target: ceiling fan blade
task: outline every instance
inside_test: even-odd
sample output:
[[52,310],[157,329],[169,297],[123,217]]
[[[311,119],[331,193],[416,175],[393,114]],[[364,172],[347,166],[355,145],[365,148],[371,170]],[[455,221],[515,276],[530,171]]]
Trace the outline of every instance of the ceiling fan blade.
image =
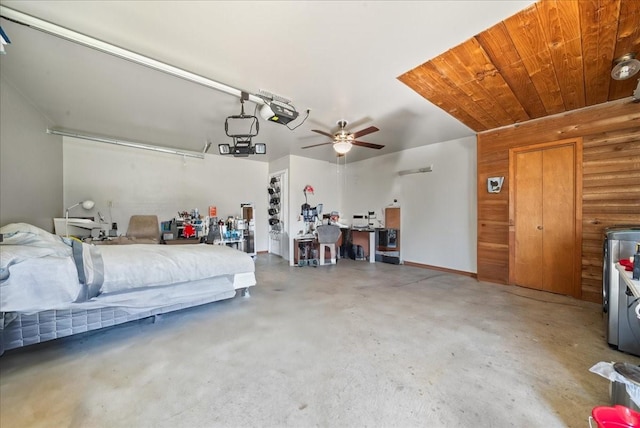
[[328,124],[324,122],[319,120],[315,117],[312,115],[311,114],[307,121],[310,124],[317,125],[315,126],[323,129],[330,129],[331,127],[331,125],[326,125]]
[[370,127],[364,129],[357,132],[353,133],[353,137],[356,138],[373,133],[379,131],[379,129],[378,128],[374,126],[370,126]]
[[352,144],[358,146],[370,148],[375,149],[381,149],[386,146],[382,145],[376,144],[359,141],[353,141]]
[[330,138],[334,138],[334,135],[331,134],[327,132],[320,130],[313,129],[312,131],[328,137]]
[[333,142],[325,142],[327,143],[323,143],[312,145],[306,146],[301,148],[304,149],[311,148],[325,145],[334,144]]
[[348,122],[348,127],[351,129],[356,129],[361,127],[365,125],[373,120],[370,116],[365,116],[360,119],[353,121]]

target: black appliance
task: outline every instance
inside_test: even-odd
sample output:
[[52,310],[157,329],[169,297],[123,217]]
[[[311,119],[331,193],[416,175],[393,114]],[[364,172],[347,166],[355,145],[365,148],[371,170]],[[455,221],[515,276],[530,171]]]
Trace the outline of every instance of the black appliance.
[[393,248],[397,248],[397,229],[378,229],[378,245],[382,247]]
[[398,229],[384,228],[378,228],[376,231],[376,252],[375,259],[377,262],[381,262],[395,264],[400,264],[400,255],[398,247],[398,235],[399,231]]

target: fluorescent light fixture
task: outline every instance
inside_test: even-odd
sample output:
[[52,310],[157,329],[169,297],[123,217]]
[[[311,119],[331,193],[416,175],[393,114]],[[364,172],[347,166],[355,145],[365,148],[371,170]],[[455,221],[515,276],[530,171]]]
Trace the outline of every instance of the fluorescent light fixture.
[[[88,36],[57,25],[34,17],[0,5],[0,16],[28,26],[29,27],[70,41],[156,70],[238,97],[242,97],[242,91],[227,85],[165,63],[153,59]],[[265,103],[263,99],[254,95],[249,95],[248,100],[260,105]]]
[[433,165],[432,165],[425,167],[400,171],[397,173],[401,176],[412,174],[421,173],[432,172],[433,170]]
[[140,149],[149,150],[163,153],[195,158],[204,159],[204,153],[200,153],[152,145],[134,142],[94,135],[78,133],[78,132],[61,129],[46,129],[47,134],[58,135],[82,139],[92,141]]

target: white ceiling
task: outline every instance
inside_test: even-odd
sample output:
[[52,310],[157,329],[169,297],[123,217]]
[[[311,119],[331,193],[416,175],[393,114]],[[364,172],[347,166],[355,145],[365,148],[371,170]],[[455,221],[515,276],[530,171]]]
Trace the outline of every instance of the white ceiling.
[[[351,132],[373,125],[381,130],[360,139],[387,146],[382,150],[354,147],[346,158],[350,162],[399,150],[474,135],[473,131],[399,82],[396,77],[534,3],[530,1],[189,1],[2,1],[2,5],[254,94],[262,89],[290,99],[302,117],[307,109],[312,110],[307,121],[292,132],[283,125],[261,121],[260,132],[253,142],[267,142],[267,155],[250,159],[269,161],[291,154],[335,162],[335,156],[330,145],[302,150],[302,146],[324,143],[329,139],[314,133],[310,129],[330,131],[341,118],[351,122]],[[240,112],[239,98],[138,65],[2,19],[0,23],[12,41],[0,59],[0,76],[17,89],[45,115],[52,126],[200,152],[208,139],[215,144],[231,142],[224,132],[224,118]],[[245,111],[252,114],[256,104],[247,101]],[[208,152],[217,156],[215,147]]]

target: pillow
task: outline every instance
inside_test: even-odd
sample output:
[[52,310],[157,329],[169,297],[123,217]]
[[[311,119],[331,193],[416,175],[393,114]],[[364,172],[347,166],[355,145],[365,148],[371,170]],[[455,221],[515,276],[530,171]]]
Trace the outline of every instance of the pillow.
[[0,228],[0,232],[3,236],[3,241],[0,245],[27,245],[44,246],[60,244],[65,245],[60,237],[35,226],[25,223],[11,223]]

